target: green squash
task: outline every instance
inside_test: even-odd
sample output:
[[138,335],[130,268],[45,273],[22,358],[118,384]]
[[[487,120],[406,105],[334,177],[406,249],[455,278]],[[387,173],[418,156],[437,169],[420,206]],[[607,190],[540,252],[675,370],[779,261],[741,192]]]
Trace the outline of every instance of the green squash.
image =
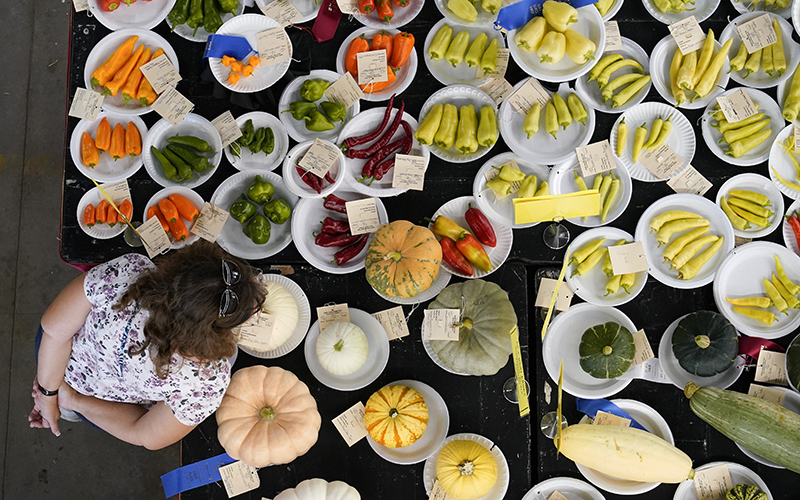
[[496,284],[477,279],[447,286],[427,308],[432,309],[464,309],[458,341],[430,340],[430,346],[444,365],[457,372],[472,375],[493,375],[506,365],[512,351],[510,333],[517,320],[515,312],[506,292]]
[[581,368],[593,377],[603,379],[620,377],[628,370],[635,354],[635,345],[633,336],[628,329],[614,321],[594,326],[585,331],[581,338],[579,349]]
[[679,323],[672,337],[672,350],[680,365],[686,372],[703,377],[709,377],[725,371],[733,365],[738,355],[738,336],[735,328],[723,315],[710,311],[698,311],[684,317]]
[[758,486],[749,484],[740,483],[734,486],[734,487],[727,491],[725,500],[768,500],[768,497]]
[[800,390],[800,335],[797,335],[792,342],[786,352],[786,367],[787,377],[796,390]]

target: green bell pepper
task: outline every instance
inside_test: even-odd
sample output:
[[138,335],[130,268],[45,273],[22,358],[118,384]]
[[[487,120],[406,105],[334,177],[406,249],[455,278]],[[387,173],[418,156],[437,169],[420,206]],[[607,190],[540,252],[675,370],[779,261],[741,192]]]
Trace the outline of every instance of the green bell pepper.
[[252,201],[259,204],[263,204],[269,201],[274,194],[275,190],[274,185],[268,181],[263,180],[258,174],[254,180],[248,188],[246,193],[248,198]]
[[265,244],[269,241],[271,234],[271,226],[269,220],[262,215],[258,214],[253,217],[252,219],[243,229],[244,234],[248,236],[254,243],[260,245]]
[[300,97],[309,102],[314,102],[322,98],[326,89],[330,86],[330,82],[320,79],[308,79],[303,82],[300,92]]
[[320,104],[323,112],[331,121],[335,122],[339,121],[343,121],[346,115],[346,108],[342,105],[338,103],[331,101],[325,101]]
[[316,111],[316,104],[304,101],[291,102],[289,110],[284,110],[283,113],[290,112],[295,120],[301,120],[308,115],[313,111]]
[[229,209],[230,216],[241,223],[245,223],[256,214],[256,206],[246,198],[243,192],[232,204]]
[[271,222],[278,224],[282,224],[286,222],[291,215],[292,210],[288,203],[283,199],[275,199],[264,205],[264,213]]
[[323,114],[315,109],[310,113],[304,117],[306,128],[311,131],[320,132],[331,130],[335,128],[335,124],[331,121]]

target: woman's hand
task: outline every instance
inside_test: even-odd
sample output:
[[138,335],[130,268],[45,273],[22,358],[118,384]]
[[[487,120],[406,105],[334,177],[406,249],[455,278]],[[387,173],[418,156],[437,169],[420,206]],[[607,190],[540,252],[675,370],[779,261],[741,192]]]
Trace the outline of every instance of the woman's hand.
[[58,424],[58,420],[60,416],[59,405],[60,391],[58,396],[45,396],[38,390],[38,380],[36,377],[33,382],[33,387],[32,396],[34,400],[34,406],[28,418],[31,428],[49,428],[55,436],[60,436],[60,432]]

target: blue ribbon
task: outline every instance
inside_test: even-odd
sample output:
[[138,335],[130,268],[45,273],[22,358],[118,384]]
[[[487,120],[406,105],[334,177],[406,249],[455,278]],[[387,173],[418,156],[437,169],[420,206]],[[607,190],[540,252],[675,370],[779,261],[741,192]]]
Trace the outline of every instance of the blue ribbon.
[[579,411],[592,418],[595,417],[597,411],[601,411],[631,420],[631,427],[649,432],[626,412],[610,401],[603,399],[588,399],[576,398],[576,406]]
[[[502,28],[508,30],[514,30],[523,26],[535,16],[541,15],[543,5],[546,0],[523,0],[514,4],[505,7],[500,10],[495,25],[495,29],[498,30]],[[565,2],[577,9],[595,3],[599,0],[566,0]]]
[[204,53],[203,58],[213,57],[220,58],[224,55],[240,60],[245,60],[254,50],[249,43],[246,38],[238,36],[212,34],[208,37]]
[[166,497],[170,497],[179,493],[221,480],[220,467],[234,463],[236,460],[230,457],[227,453],[223,453],[214,457],[192,464],[181,467],[161,476],[162,483]]

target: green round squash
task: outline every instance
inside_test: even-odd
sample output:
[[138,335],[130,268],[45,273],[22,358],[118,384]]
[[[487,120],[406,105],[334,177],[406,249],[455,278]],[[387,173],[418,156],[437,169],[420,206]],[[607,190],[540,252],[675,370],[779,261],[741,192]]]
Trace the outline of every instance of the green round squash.
[[796,390],[800,390],[800,335],[798,335],[792,342],[786,352],[786,366],[787,378],[795,389]]
[[738,354],[738,337],[735,327],[721,314],[711,311],[697,311],[686,316],[679,323],[672,337],[672,350],[680,365],[686,372],[703,377],[709,377],[725,371],[733,365]]
[[496,284],[477,279],[447,286],[427,308],[432,309],[464,309],[458,341],[430,340],[430,346],[444,365],[457,372],[472,375],[494,375],[508,362],[508,358],[512,351],[510,333],[517,321],[515,312],[506,292]]
[[596,325],[586,330],[582,336],[579,347],[580,361],[581,368],[593,377],[603,379],[620,377],[628,370],[635,354],[635,345],[633,336],[627,328],[615,322],[610,322]]

